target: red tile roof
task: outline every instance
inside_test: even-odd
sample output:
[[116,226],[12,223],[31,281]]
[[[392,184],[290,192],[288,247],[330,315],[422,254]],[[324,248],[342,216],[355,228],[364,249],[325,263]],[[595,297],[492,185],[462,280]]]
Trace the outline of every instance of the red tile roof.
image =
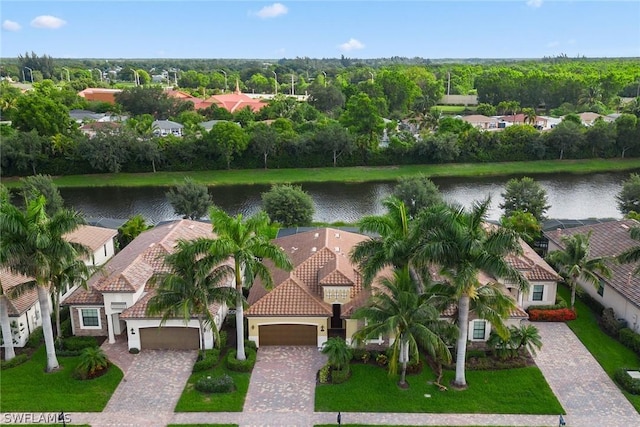
[[208,105],[215,104],[221,108],[223,108],[232,113],[240,110],[248,106],[253,112],[259,111],[268,104],[263,101],[252,98],[245,94],[239,93],[233,93],[229,94],[214,95],[206,99],[205,102],[211,103]]
[[0,269],[0,283],[2,287],[3,295],[8,296],[8,310],[9,316],[15,317],[19,316],[26,311],[36,303],[38,299],[37,293],[37,289],[34,288],[22,293],[21,295],[15,297],[10,295],[13,288],[18,285],[31,281],[32,279],[24,275],[13,273],[5,269]]
[[110,240],[114,238],[117,234],[117,230],[106,228],[87,225],[82,225],[74,231],[64,236],[67,241],[72,242],[79,243],[88,247],[93,251],[99,249]]
[[[629,219],[621,219],[598,224],[588,225],[545,233],[546,237],[558,246],[564,248],[561,237],[577,234],[586,234],[592,231],[590,242],[590,257],[614,257],[628,249],[638,246],[640,242],[631,238],[630,233],[631,228],[640,226],[637,221]],[[622,295],[635,305],[640,307],[640,278],[632,273],[638,265],[630,264],[620,264],[616,262],[610,261],[606,263],[612,271],[612,277],[608,279],[602,278],[604,282]]]

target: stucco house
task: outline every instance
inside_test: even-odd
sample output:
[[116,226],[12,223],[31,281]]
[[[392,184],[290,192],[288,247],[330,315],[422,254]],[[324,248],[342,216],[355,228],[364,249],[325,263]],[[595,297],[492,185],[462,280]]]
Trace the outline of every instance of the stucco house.
[[[76,289],[62,302],[70,307],[73,334],[83,336],[107,336],[110,343],[115,343],[116,338],[127,339],[129,349],[200,349],[200,330],[198,322],[194,316],[186,325],[183,318],[170,319],[160,328],[161,318],[148,316],[145,311],[150,298],[155,294],[148,281],[155,273],[165,271],[163,256],[173,252],[179,240],[189,240],[201,237],[214,238],[210,224],[188,220],[178,220],[162,223],[141,234],[103,266],[104,273],[94,275],[89,282],[89,289]],[[213,304],[210,308],[219,329],[227,312],[226,305]],[[207,328],[203,332],[205,348],[213,348],[213,332]]]
[[485,130],[497,130],[499,126],[499,120],[496,118],[477,114],[475,115],[462,116],[460,119],[470,124],[474,127],[478,129]]
[[[357,233],[331,228],[322,228],[289,235],[274,240],[289,256],[295,268],[290,272],[272,269],[274,287],[269,291],[259,282],[252,287],[248,299],[249,307],[246,312],[249,339],[255,341],[258,346],[273,345],[312,345],[320,347],[329,337],[338,336],[351,343],[353,333],[361,326],[361,322],[350,317],[356,309],[366,303],[371,291],[363,288],[361,275],[349,258],[349,254],[354,246],[370,237]],[[505,288],[519,306],[512,313],[506,324],[517,324],[528,317],[524,309],[532,305],[551,304],[555,303],[557,275],[529,246],[522,242],[524,254],[517,256],[509,256],[508,261],[522,272],[531,284],[530,292],[519,292],[517,288],[506,283]],[[470,341],[487,341],[492,326],[483,319],[470,318]],[[455,314],[455,307],[451,307],[441,317],[450,318]],[[386,270],[379,274],[374,283],[382,276],[390,277],[391,271]],[[481,276],[480,281],[497,281],[493,277]],[[382,336],[376,344],[385,344]]]
[[[580,283],[581,287],[593,298],[604,306],[612,308],[618,317],[626,320],[628,327],[640,333],[640,278],[632,273],[637,266],[632,264],[620,264],[611,260],[607,264],[612,272],[611,278],[600,277],[600,281],[597,287],[590,283]],[[590,257],[614,257],[628,249],[638,246],[640,242],[631,238],[630,233],[631,228],[640,226],[640,222],[630,219],[622,219],[570,228],[546,232],[545,236],[549,241],[548,251],[564,249],[561,237],[592,232],[590,239]]]
[[[12,327],[14,346],[23,347],[26,343],[31,332],[36,328],[42,325],[41,312],[36,289],[32,289],[15,298],[9,298],[9,316]],[[72,232],[65,235],[65,240],[80,243],[90,248],[92,254],[84,260],[86,265],[99,266],[103,264],[114,255],[114,239],[117,234],[116,230],[86,225],[82,225]],[[28,277],[2,269],[0,273],[0,282],[2,286],[4,295],[8,295],[15,286],[31,281]],[[62,292],[61,299],[70,293],[73,289],[67,289]]]
[[112,104],[116,103],[115,99],[115,95],[122,92],[122,89],[96,88],[86,88],[78,93],[78,95],[84,98],[88,101],[106,102]]
[[152,123],[152,128],[154,136],[164,137],[169,135],[173,135],[179,137],[183,137],[183,130],[184,126],[179,123],[167,120],[157,120]]

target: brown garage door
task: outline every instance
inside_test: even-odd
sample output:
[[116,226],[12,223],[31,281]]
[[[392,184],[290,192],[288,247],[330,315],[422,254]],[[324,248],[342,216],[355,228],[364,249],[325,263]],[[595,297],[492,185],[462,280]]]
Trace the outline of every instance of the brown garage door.
[[280,324],[282,325],[267,325],[259,326],[259,342],[260,346],[269,346],[280,345],[284,346],[291,345],[317,346],[317,327],[313,325]]
[[144,328],[140,330],[141,349],[175,349],[182,350],[199,348],[199,329],[195,328],[175,327],[161,327],[157,328]]

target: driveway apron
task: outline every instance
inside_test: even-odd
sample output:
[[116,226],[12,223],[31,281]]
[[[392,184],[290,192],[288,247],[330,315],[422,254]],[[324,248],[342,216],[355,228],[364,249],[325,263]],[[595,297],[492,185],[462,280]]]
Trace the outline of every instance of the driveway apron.
[[616,386],[599,364],[565,323],[548,323],[540,322],[535,324],[539,331],[544,345],[535,358],[537,364],[567,413],[565,418],[568,426],[622,426],[640,426],[640,416]]
[[316,373],[326,362],[326,358],[317,348],[297,346],[283,347],[276,346],[272,347],[266,346],[260,348],[252,375],[244,406],[244,412],[294,412],[313,413],[314,405],[316,378]]
[[91,421],[91,426],[122,426],[126,425],[145,426],[152,426],[165,425],[173,416],[173,412],[188,379],[197,353],[194,351],[156,350],[144,350],[137,355],[128,369],[123,379],[104,410],[97,419]]

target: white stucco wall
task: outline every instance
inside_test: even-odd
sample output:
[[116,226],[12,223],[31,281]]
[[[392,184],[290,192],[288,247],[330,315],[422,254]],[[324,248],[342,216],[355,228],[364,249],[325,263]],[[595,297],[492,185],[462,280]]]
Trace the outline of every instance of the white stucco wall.
[[85,260],[86,265],[90,265],[101,266],[112,257],[114,256],[115,252],[114,239],[112,238],[101,247],[92,253],[92,260]]
[[40,306],[38,300],[30,308],[21,315],[16,317],[10,316],[9,318],[13,335],[12,338],[14,347],[23,347],[25,346],[30,334],[38,327],[42,326],[42,322]]

